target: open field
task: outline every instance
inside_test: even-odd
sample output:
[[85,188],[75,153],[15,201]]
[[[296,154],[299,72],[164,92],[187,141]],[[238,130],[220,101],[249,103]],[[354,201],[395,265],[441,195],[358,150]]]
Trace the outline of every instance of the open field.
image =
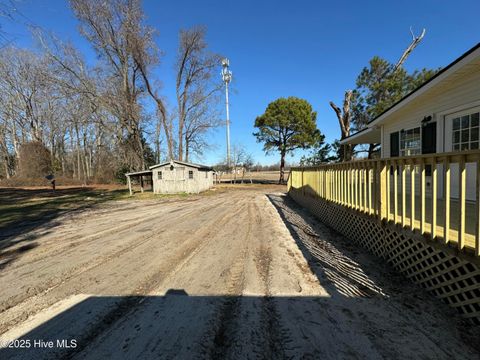
[[[236,174],[238,175],[230,174],[226,174],[222,175],[218,178],[220,182],[230,182],[234,180],[237,182],[240,182],[249,183],[251,179],[253,183],[275,184],[279,182],[280,171],[276,171],[258,171],[246,172],[242,179],[242,174]],[[287,169],[285,172],[285,179],[287,179],[289,175],[289,171]]]
[[[54,197],[5,190],[2,194],[2,249],[8,249],[0,270],[0,341],[22,338],[31,341],[32,347],[25,349],[0,349],[0,358],[37,359],[46,358],[111,359],[126,358],[319,358],[323,359],[354,358],[382,359],[386,358],[471,359],[479,357],[477,329],[460,321],[451,309],[407,281],[376,259],[319,223],[285,196],[285,187],[274,185],[224,185],[202,195],[159,197],[146,194],[128,199],[123,190],[95,190],[89,195],[71,190]],[[75,347],[33,348],[33,340],[75,340]],[[34,212],[37,220],[7,214],[16,206]],[[78,205],[95,196],[108,199],[83,207]],[[44,213],[58,209],[54,217],[44,219]],[[31,208],[36,200],[44,205]]]

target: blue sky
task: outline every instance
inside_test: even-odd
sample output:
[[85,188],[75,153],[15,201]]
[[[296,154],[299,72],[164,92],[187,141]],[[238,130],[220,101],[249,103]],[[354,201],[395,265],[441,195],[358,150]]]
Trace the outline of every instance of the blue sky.
[[[174,105],[174,74],[173,69],[179,29],[199,24],[206,25],[208,30],[207,39],[211,49],[229,57],[234,79],[235,92],[231,96],[231,129],[232,143],[241,144],[252,154],[255,160],[267,164],[278,162],[278,154],[266,156],[252,135],[255,117],[263,113],[268,103],[279,97],[295,96],[307,99],[317,112],[317,125],[329,142],[339,137],[339,127],[334,113],[328,105],[330,100],[340,104],[345,90],[354,87],[357,75],[373,56],[378,55],[392,61],[396,61],[410,41],[410,25],[418,34],[423,27],[428,30],[423,41],[406,62],[405,67],[409,70],[425,67],[434,68],[445,66],[480,41],[480,28],[478,18],[480,11],[480,1],[445,1],[329,1],[226,1],[164,1],[144,0],[144,8],[150,24],[159,30],[157,42],[165,54],[156,74],[163,84],[162,94]],[[4,29],[18,46],[32,46],[32,41],[23,24],[30,21],[74,42],[89,59],[94,62],[94,55],[89,46],[77,32],[77,24],[65,0],[13,0],[24,16],[16,23],[2,21]],[[209,165],[223,158],[225,150],[225,131],[221,127],[211,137],[212,148],[201,160]],[[297,161],[302,153],[297,152],[289,161]]]

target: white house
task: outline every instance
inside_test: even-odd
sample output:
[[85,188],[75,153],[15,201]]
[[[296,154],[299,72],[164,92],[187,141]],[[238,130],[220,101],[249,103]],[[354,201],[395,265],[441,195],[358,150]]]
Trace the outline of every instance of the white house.
[[[479,126],[480,100],[480,43],[440,71],[432,78],[406,96],[370,122],[366,128],[343,140],[342,144],[358,144],[381,143],[381,157],[385,158],[423,154],[476,150],[480,148]],[[467,164],[467,200],[475,200],[476,164]],[[452,197],[458,197],[458,165],[452,168]],[[441,176],[439,182],[438,197],[443,196],[443,182]],[[431,169],[427,169],[427,192],[429,185],[429,173]],[[437,170],[443,171],[442,165],[438,165]]]

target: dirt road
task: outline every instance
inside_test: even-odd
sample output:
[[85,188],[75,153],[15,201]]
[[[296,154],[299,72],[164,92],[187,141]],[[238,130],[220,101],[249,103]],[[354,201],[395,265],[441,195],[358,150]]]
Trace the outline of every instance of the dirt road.
[[166,358],[319,358],[323,359],[354,358],[382,359],[387,358],[476,359],[480,354],[467,344],[472,341],[473,332],[442,304],[399,277],[377,260],[315,221],[282,194],[283,188],[246,186],[210,195],[158,201],[120,201],[103,204],[98,208],[57,219],[55,227],[44,227],[16,239],[18,249],[35,243],[0,270],[0,331],[2,342],[19,338],[13,345],[25,348],[0,350],[0,358],[73,358],[77,359]]

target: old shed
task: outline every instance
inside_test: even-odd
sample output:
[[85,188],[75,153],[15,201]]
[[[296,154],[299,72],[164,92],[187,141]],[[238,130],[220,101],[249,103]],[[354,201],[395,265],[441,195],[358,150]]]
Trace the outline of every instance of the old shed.
[[151,170],[137,173],[127,173],[126,175],[130,190],[132,194],[131,185],[131,179],[137,177],[139,178],[142,190],[143,188],[143,177],[147,176],[152,179],[152,188],[154,193],[170,194],[177,193],[198,193],[207,190],[213,186],[214,178],[214,170],[208,166],[173,160],[172,161],[161,163],[150,167]]
[[159,164],[149,167],[152,171],[153,185],[153,191],[156,193],[198,193],[207,190],[213,186],[214,172],[212,168],[207,166],[173,160],[172,161]]

